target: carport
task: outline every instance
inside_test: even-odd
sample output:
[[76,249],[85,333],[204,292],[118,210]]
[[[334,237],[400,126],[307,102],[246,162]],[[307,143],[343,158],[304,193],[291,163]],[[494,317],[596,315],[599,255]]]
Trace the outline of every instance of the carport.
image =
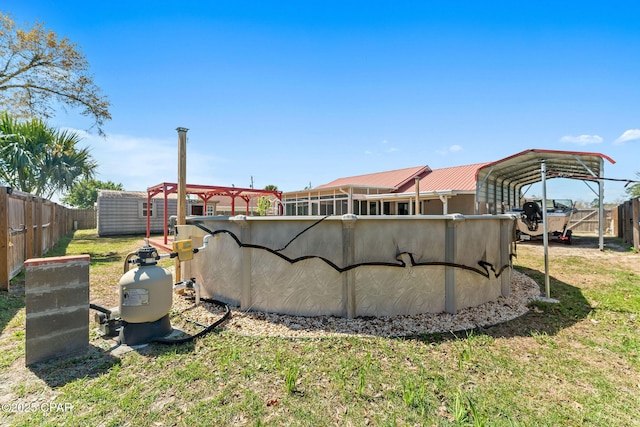
[[[550,292],[548,268],[548,239],[546,213],[546,180],[554,178],[565,178],[582,180],[597,196],[599,201],[599,249],[604,251],[604,224],[603,220],[604,212],[603,200],[604,196],[604,159],[614,164],[614,160],[602,153],[533,149],[529,149],[483,166],[476,171],[476,213],[480,213],[482,204],[485,203],[485,212],[496,214],[505,212],[511,209],[520,207],[522,202],[521,191],[523,187],[538,182],[542,182],[543,218],[543,233],[545,276],[545,289],[546,297],[550,298]],[[591,185],[597,183],[597,189]]]

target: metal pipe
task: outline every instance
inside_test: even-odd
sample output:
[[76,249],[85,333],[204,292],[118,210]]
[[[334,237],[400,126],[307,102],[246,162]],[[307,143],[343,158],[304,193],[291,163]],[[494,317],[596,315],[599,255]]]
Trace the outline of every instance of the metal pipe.
[[174,293],[180,293],[183,289],[193,288],[195,292],[195,305],[199,305],[201,297],[200,285],[194,281],[188,281],[191,283],[184,282],[180,282],[173,285],[173,289]]
[[196,250],[199,251],[197,252],[206,250],[206,249],[208,245],[208,239],[212,237],[212,235],[210,234],[208,234],[203,237],[203,245]]
[[543,240],[544,256],[545,278],[545,294],[546,298],[551,298],[550,291],[549,265],[548,254],[548,229],[547,214],[546,191],[546,164],[544,159],[541,164],[542,197],[542,205],[543,227]]
[[[186,136],[187,128],[179,127],[176,129],[178,133],[178,166],[177,215],[177,225],[186,225]],[[181,262],[176,257],[175,266],[175,270],[176,278],[178,281],[182,280]]]
[[177,225],[186,225],[186,136],[187,128],[179,127],[176,129],[178,132],[178,188],[177,195],[178,199]]

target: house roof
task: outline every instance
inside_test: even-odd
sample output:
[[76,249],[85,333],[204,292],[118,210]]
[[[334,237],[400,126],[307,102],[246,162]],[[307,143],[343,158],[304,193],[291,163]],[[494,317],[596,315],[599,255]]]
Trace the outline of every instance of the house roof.
[[316,189],[324,189],[345,186],[372,187],[382,188],[394,193],[415,193],[415,177],[420,176],[419,193],[432,192],[476,192],[476,171],[488,163],[477,163],[475,164],[444,168],[432,170],[427,166],[420,166],[376,173],[340,178],[315,188]]
[[[478,163],[474,164],[452,167],[442,168],[433,170],[420,180],[419,185],[419,189],[420,193],[429,192],[452,191],[460,192],[463,191],[475,192],[476,188],[476,171],[488,163]],[[406,193],[415,193],[415,181],[401,192]]]
[[432,170],[427,166],[412,167],[388,171],[361,175],[342,178],[339,178],[326,184],[315,187],[315,189],[322,189],[347,186],[370,187],[375,187],[387,189],[394,191],[399,189],[406,184],[414,180],[415,176],[421,176]]
[[[132,199],[140,199],[147,200],[147,192],[139,191],[130,191],[110,190],[102,189],[98,191],[99,197],[103,198]],[[162,195],[154,195],[153,198],[160,198]],[[178,196],[173,196],[170,198],[175,198]]]

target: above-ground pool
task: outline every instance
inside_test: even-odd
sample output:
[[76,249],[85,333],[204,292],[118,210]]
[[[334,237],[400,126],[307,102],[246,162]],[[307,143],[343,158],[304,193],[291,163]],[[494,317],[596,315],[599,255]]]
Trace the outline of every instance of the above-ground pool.
[[319,217],[246,217],[187,217],[187,225],[179,226],[177,239],[194,238],[194,247],[202,246],[204,236],[208,234],[206,249],[184,264],[184,277],[195,277],[209,296],[246,310],[305,316],[333,315],[346,317],[411,315],[423,313],[455,312],[460,309],[479,305],[510,293],[511,258],[514,249],[515,217],[511,215],[462,216],[458,214],[430,216],[358,216],[350,215]]

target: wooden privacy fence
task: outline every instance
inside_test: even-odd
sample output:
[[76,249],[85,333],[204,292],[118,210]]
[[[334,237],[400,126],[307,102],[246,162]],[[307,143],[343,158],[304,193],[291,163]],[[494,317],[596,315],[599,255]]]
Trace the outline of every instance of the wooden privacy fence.
[[[567,227],[575,233],[594,234],[599,234],[599,209],[595,208],[596,209],[578,209],[572,216]],[[603,227],[604,235],[615,235],[617,231],[617,211],[613,209],[604,208],[604,218]]]
[[617,207],[618,219],[618,225],[617,236],[623,239],[624,243],[632,244],[636,251],[640,251],[640,197],[638,197],[626,201]]
[[9,187],[0,187],[0,290],[9,290],[9,281],[21,271],[25,261],[30,258],[40,257],[53,247],[61,237],[71,232],[75,228],[95,228],[95,212],[90,209],[91,215],[83,210],[69,209],[50,201],[25,193],[13,190]]
[[73,228],[82,230],[87,229],[92,229],[97,228],[97,217],[95,209],[70,209],[73,223]]

